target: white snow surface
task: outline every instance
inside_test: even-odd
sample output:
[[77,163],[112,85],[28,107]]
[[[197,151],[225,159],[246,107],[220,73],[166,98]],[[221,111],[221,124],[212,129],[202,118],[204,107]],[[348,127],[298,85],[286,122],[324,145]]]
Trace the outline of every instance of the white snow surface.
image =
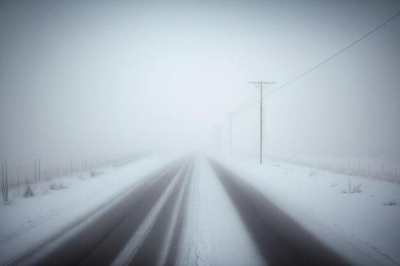
[[[265,159],[263,165],[259,165],[258,159],[244,156],[219,156],[215,157],[239,176],[258,189],[269,199],[301,225],[341,254],[360,265],[400,265],[400,185],[384,181],[340,174]],[[357,193],[349,193],[349,182],[352,189],[359,185],[361,192]]]
[[265,265],[265,263],[247,230],[234,206],[218,178],[207,161],[201,156],[194,170],[194,181],[189,206],[191,206],[188,217],[188,224],[186,242],[183,246],[189,249],[181,251],[186,255],[180,262],[179,265],[193,265],[200,266],[217,265],[222,266]]
[[[105,167],[95,170],[100,174],[92,178],[89,172],[79,173],[45,182],[32,186],[36,194],[31,198],[14,197],[10,205],[0,204],[0,265],[4,264],[18,256],[73,222],[86,215],[95,209],[104,205],[128,189],[137,184],[156,169],[160,168],[178,157],[164,154],[158,154],[134,161],[125,165]],[[52,184],[63,184],[66,188],[58,190],[49,189]]]
[[[334,249],[359,265],[400,265],[400,185],[383,181],[339,174],[268,160],[260,166],[255,158],[239,156],[215,156],[218,160],[247,182],[255,187],[302,226]],[[117,168],[109,166],[98,170],[103,173],[93,178],[88,172],[41,183],[35,187],[35,196],[31,198],[15,197],[10,205],[0,205],[0,265],[10,261],[60,230],[99,207],[104,205],[128,189],[140,183],[150,174],[178,158],[177,154],[173,156],[164,154],[151,156]],[[211,167],[201,155],[196,160],[188,203],[188,211],[183,242],[178,256],[180,265],[263,265],[264,262],[233,205]],[[59,190],[49,190],[52,183],[64,184],[67,188]],[[360,184],[361,193],[349,193],[349,180],[353,188]]]

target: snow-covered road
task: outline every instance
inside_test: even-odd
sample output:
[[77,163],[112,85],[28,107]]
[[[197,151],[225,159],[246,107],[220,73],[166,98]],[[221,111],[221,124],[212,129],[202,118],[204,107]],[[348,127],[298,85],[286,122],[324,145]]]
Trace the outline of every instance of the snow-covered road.
[[[18,265],[199,265],[338,265],[384,265],[367,256],[358,261],[357,256],[365,256],[353,246],[349,249],[345,239],[335,239],[335,244],[343,245],[346,250],[356,254],[351,256],[327,243],[318,234],[318,228],[314,231],[304,227],[267,197],[263,191],[248,180],[230,169],[222,161],[196,154],[191,154],[171,160],[158,161],[153,170],[123,190],[119,190],[109,202],[98,207],[75,220],[71,218],[71,222],[60,230],[55,230],[46,237],[36,237],[36,243],[3,262]],[[4,255],[7,250],[0,245],[0,250]],[[28,229],[25,237],[30,235]]]

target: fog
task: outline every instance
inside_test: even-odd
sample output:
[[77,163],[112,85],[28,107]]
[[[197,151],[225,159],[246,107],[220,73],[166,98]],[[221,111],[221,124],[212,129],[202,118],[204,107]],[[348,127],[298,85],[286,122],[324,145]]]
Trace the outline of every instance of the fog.
[[[0,160],[16,160],[25,158],[83,156],[151,150],[169,150],[213,147],[227,151],[229,139],[227,113],[243,109],[244,103],[258,101],[258,90],[248,82],[261,80],[272,81],[278,83],[266,89],[265,93],[285,83],[318,64],[378,26],[400,10],[400,1],[342,1],[57,1],[1,1],[0,9]],[[330,61],[289,85],[264,99],[264,151],[268,153],[305,154],[327,154],[380,156],[400,163],[400,20],[398,17]],[[258,153],[259,105],[256,104],[245,111],[236,113],[233,122],[233,151],[237,153]],[[218,148],[211,140],[217,131],[221,131]]]

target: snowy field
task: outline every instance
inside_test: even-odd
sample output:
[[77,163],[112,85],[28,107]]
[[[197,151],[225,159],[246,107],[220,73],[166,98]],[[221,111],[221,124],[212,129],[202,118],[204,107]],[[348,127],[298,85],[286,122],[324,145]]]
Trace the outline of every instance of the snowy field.
[[312,232],[320,239],[326,242],[336,250],[359,262],[366,260],[365,262],[375,261],[377,265],[400,265],[400,185],[383,181],[334,173],[305,167],[266,160],[263,165],[259,165],[258,159],[240,156],[226,157],[217,157],[237,174],[264,193],[265,196],[271,200],[308,230]]
[[124,165],[107,167],[96,169],[97,176],[91,176],[90,172],[85,172],[37,184],[33,188],[35,196],[28,198],[14,197],[10,205],[0,204],[0,265],[28,250],[38,243],[54,234],[78,219],[83,217],[92,211],[106,204],[125,191],[138,183],[150,173],[174,160],[175,156],[155,155]]

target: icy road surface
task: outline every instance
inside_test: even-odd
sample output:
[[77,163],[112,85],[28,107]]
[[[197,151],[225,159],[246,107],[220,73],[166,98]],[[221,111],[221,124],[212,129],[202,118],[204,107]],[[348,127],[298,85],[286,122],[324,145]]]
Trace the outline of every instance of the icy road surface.
[[[121,194],[107,205],[34,246],[17,258],[8,263],[14,265],[218,265],[224,266],[239,265],[353,265],[358,263],[341,255],[322,242],[277,207],[255,187],[250,185],[239,176],[214,159],[195,155],[190,155],[173,161],[146,177],[142,182]],[[369,265],[378,265],[371,261]]]

